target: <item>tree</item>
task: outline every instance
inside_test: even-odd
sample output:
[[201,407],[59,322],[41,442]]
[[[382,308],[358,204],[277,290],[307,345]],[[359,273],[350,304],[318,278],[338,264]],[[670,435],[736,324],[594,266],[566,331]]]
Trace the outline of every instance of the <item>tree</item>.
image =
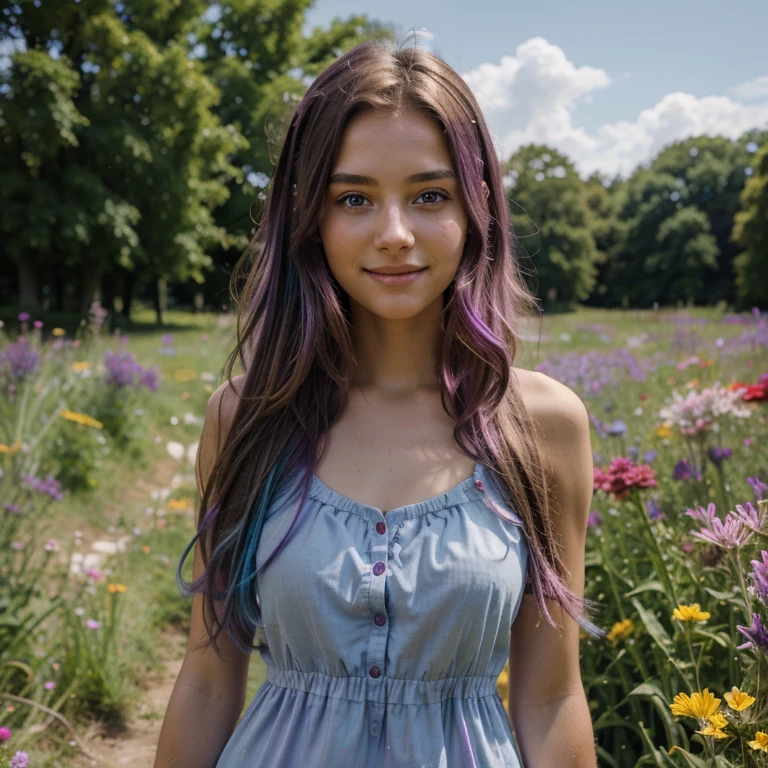
[[736,256],[735,263],[737,295],[741,310],[755,305],[762,307],[768,306],[768,142],[755,155],[751,165],[753,172],[746,183],[740,199],[742,209],[736,213],[732,236],[733,242],[743,250]]
[[518,235],[532,229],[530,221],[534,223],[533,229],[540,229],[540,251],[531,257],[535,267],[537,281],[530,281],[530,286],[544,301],[568,307],[587,298],[595,284],[596,266],[601,257],[596,248],[590,227],[590,214],[583,184],[570,161],[558,151],[542,145],[531,144],[520,148],[503,165],[506,181],[510,189],[512,221]]

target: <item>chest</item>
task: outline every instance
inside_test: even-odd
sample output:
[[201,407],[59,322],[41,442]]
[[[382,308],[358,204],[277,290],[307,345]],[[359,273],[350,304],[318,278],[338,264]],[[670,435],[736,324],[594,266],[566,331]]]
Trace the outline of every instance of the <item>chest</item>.
[[427,394],[401,402],[385,401],[360,392],[350,393],[348,407],[327,433],[324,453],[314,473],[322,482],[342,495],[385,511],[424,500],[445,492],[472,475],[475,463],[461,451],[453,436],[454,422],[444,410],[438,393]]

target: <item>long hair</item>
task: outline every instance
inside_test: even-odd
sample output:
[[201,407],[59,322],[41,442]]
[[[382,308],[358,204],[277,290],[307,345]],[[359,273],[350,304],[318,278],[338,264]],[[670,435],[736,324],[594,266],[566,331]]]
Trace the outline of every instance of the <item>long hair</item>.
[[[490,134],[474,95],[461,77],[439,56],[419,48],[397,48],[386,40],[361,44],[337,59],[312,82],[289,123],[255,234],[233,273],[231,287],[236,311],[236,344],[223,368],[230,383],[235,362],[242,366],[236,410],[201,498],[196,532],[177,567],[177,581],[183,594],[203,593],[209,645],[225,630],[241,650],[253,651],[252,638],[262,619],[256,586],[256,555],[267,511],[285,484],[298,478],[302,497],[288,531],[259,568],[266,568],[279,553],[300,516],[325,437],[346,406],[354,365],[348,297],[330,272],[318,233],[327,187],[347,122],[364,109],[386,114],[408,107],[422,110],[436,120],[446,135],[468,217],[469,236],[454,280],[445,293],[441,340],[436,367],[444,410],[455,420],[454,438],[465,454],[494,473],[509,505],[522,519],[529,552],[529,578],[541,615],[556,627],[545,601],[552,598],[590,634],[603,634],[584,614],[595,605],[566,588],[566,570],[558,550],[547,491],[547,470],[536,440],[535,425],[523,402],[512,369],[519,342],[515,324],[539,308],[521,276],[501,170]],[[181,578],[182,563],[197,540],[206,571],[190,585]],[[499,505],[488,504],[500,517],[510,517]],[[487,201],[481,184],[484,180],[489,190]]]

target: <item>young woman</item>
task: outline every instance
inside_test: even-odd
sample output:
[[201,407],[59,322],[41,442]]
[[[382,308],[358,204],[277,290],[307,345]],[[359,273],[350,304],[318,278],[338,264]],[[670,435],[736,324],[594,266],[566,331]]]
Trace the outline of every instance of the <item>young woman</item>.
[[[164,720],[155,766],[281,768],[389,767],[396,768],[594,768],[593,730],[579,671],[578,627],[601,634],[586,617],[583,593],[586,522],[593,488],[588,418],[583,403],[570,389],[541,374],[514,368],[519,320],[537,307],[519,274],[499,162],[478,104],[462,78],[437,56],[418,48],[399,49],[378,42],[364,44],[343,55],[311,84],[290,123],[252,248],[252,262],[238,304],[237,346],[228,360],[226,380],[209,402],[198,455],[201,504],[198,531],[179,562],[179,584],[194,597],[189,647]],[[244,713],[249,653],[256,647],[267,665],[267,678]],[[511,727],[495,684],[509,656]],[[196,541],[192,585],[181,580],[181,565]],[[237,359],[245,373],[231,377]]]

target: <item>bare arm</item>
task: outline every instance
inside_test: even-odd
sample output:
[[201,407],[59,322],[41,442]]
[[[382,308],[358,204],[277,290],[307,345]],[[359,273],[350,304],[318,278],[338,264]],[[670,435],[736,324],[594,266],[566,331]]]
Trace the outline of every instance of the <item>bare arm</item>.
[[[221,659],[212,647],[194,648],[207,637],[202,611],[203,597],[197,593],[193,598],[189,643],[183,664],[170,699],[160,733],[154,768],[214,768],[236,725],[245,703],[247,679],[250,657],[237,649],[226,633],[222,632],[217,641]],[[198,491],[201,495],[209,478],[221,441],[226,435],[236,402],[235,393],[224,384],[214,393],[209,401],[197,456]],[[203,572],[204,565],[196,543],[194,554],[193,579],[198,578]]]
[[[553,601],[547,601],[552,618],[564,628],[557,630],[540,618],[534,596],[525,594],[510,634],[510,662],[509,709],[525,768],[560,766],[564,768],[595,768],[596,760],[592,722],[581,678],[579,660],[579,626]],[[568,573],[567,584],[578,596],[584,594],[584,575],[586,524],[592,497],[593,471],[588,415],[582,401],[571,390],[548,377],[538,380],[531,413],[542,429],[544,450],[552,468],[551,506],[561,546],[561,553]]]

